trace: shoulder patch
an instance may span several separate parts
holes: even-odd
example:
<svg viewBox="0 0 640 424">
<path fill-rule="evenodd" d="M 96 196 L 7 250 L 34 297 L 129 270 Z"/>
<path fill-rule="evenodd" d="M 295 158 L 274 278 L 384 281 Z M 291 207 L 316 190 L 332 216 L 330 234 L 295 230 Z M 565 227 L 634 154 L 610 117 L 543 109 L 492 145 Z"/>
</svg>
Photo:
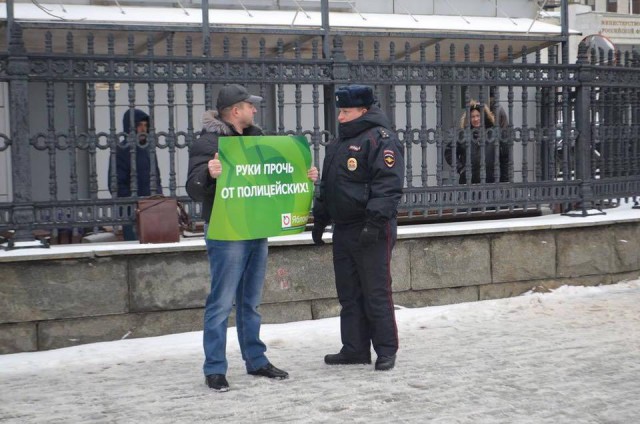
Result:
<svg viewBox="0 0 640 424">
<path fill-rule="evenodd" d="M 385 164 L 388 168 L 392 168 L 395 164 L 396 160 L 395 159 L 395 152 L 392 150 L 384 150 L 383 155 L 383 159 Z"/>
</svg>

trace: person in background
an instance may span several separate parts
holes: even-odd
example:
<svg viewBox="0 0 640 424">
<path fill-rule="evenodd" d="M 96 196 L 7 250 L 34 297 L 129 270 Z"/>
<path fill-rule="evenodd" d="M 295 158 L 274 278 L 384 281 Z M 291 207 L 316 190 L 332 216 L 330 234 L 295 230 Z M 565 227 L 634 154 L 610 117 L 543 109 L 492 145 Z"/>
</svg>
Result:
<svg viewBox="0 0 640 424">
<path fill-rule="evenodd" d="M 470 129 L 470 139 L 464 138 L 460 139 L 456 147 L 456 169 L 459 175 L 459 184 L 466 184 L 470 174 L 472 184 L 482 183 L 481 172 L 482 155 L 484 154 L 485 180 L 488 183 L 508 181 L 508 151 L 506 143 L 500 143 L 496 134 L 489 131 L 495 128 L 495 117 L 487 105 L 483 105 L 472 99 L 469 104 L 470 120 L 466 112 L 461 117 L 459 126 L 460 130 Z M 445 151 L 445 160 L 453 167 L 453 148 L 449 145 Z M 496 147 L 499 143 L 499 174 L 495 176 L 495 159 Z M 470 154 L 471 169 L 467 169 L 467 158 Z M 484 142 L 484 153 L 481 146 Z"/>
<path fill-rule="evenodd" d="M 392 296 L 390 264 L 392 251 L 397 237 L 397 206 L 402 196 L 405 170 L 403 148 L 384 113 L 375 105 L 371 86 L 349 85 L 336 91 L 336 103 L 339 110 L 338 137 L 327 146 L 322 172 L 319 195 L 314 201 L 312 238 L 317 245 L 323 245 L 322 235 L 327 225 L 333 223 L 333 259 L 336 287 L 341 307 L 340 318 L 342 348 L 338 353 L 325 355 L 324 362 L 329 365 L 371 363 L 371 344 L 377 355 L 375 370 L 384 371 L 394 368 L 399 344 Z"/>
<path fill-rule="evenodd" d="M 508 116 L 505 110 L 498 102 L 496 98 L 497 87 L 491 87 L 489 91 L 490 95 L 489 100 L 489 108 L 495 117 L 496 124 L 501 130 L 503 139 L 507 137 L 505 129 L 508 128 L 509 122 Z"/>
<path fill-rule="evenodd" d="M 265 354 L 267 348 L 260 338 L 261 317 L 257 309 L 260 303 L 266 270 L 268 249 L 267 238 L 237 241 L 210 240 L 206 238 L 208 228 L 205 224 L 205 239 L 211 275 L 211 289 L 205 304 L 203 343 L 205 358 L 203 369 L 207 386 L 218 392 L 229 391 L 229 384 L 226 378 L 228 363 L 226 357 L 226 343 L 228 320 L 235 299 L 236 311 L 236 326 L 241 353 L 248 374 L 280 380 L 289 378 L 289 373 L 272 365 Z M 216 179 L 225 172 L 218 157 L 218 138 L 225 136 L 263 136 L 262 130 L 254 124 L 254 116 L 257 111 L 255 105 L 262 101 L 261 97 L 251 95 L 243 86 L 232 84 L 223 87 L 219 93 L 215 111 L 206 111 L 203 116 L 203 132 L 190 149 L 188 173 L 186 188 L 190 198 L 202 203 L 202 218 L 209 223 L 214 201 L 223 201 L 215 199 Z M 308 172 L 308 177 L 315 182 L 318 177 L 318 170 L 313 166 Z"/>
<path fill-rule="evenodd" d="M 131 114 L 132 109 L 128 109 L 123 116 L 123 130 L 126 136 L 118 145 L 116 151 L 116 176 L 117 180 L 116 193 L 118 198 L 131 197 L 131 151 L 129 143 L 132 140 L 137 143 L 135 151 L 135 171 L 137 186 L 137 193 L 139 197 L 149 196 L 153 194 L 162 194 L 160 171 L 156 160 L 154 164 L 155 170 L 155 184 L 152 191 L 152 178 L 151 174 L 152 162 L 147 137 L 150 124 L 150 117 L 140 109 L 133 109 L 133 118 Z M 123 225 L 123 239 L 129 241 L 138 240 L 133 225 Z M 134 136 L 130 137 L 132 129 L 136 132 Z M 109 163 L 109 176 L 111 176 L 111 163 Z"/>
</svg>

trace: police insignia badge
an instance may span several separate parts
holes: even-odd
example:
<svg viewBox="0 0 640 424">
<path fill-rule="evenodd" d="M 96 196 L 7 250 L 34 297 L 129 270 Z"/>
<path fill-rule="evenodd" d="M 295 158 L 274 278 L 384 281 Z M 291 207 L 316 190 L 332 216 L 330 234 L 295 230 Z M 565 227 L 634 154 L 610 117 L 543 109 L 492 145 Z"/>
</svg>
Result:
<svg viewBox="0 0 640 424">
<path fill-rule="evenodd" d="M 384 150 L 384 161 L 386 166 L 390 168 L 394 166 L 395 164 L 395 152 L 392 150 Z"/>
<path fill-rule="evenodd" d="M 347 167 L 349 171 L 355 171 L 357 168 L 358 164 L 356 159 L 354 158 L 349 158 L 347 162 Z"/>
</svg>

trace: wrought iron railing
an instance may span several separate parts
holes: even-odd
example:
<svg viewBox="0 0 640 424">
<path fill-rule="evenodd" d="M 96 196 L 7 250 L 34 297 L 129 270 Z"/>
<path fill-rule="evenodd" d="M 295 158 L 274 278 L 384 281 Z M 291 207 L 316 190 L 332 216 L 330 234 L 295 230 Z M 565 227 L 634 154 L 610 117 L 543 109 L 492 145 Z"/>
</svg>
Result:
<svg viewBox="0 0 640 424">
<path fill-rule="evenodd" d="M 574 209 L 583 214 L 611 199 L 634 199 L 640 188 L 640 61 L 637 55 L 611 56 L 608 61 L 582 47 L 577 64 L 558 63 L 557 45 L 533 51 L 515 48 L 472 51 L 436 43 L 412 45 L 408 39 L 402 51 L 365 36 L 346 47 L 340 35 L 332 36 L 331 52 L 323 52 L 320 35 L 310 34 L 302 41 L 268 43 L 261 37 L 223 37 L 219 46 L 194 46 L 193 34 L 185 30 L 161 40 L 139 35 L 105 34 L 76 30 L 58 45 L 52 34 L 41 30 L 41 47 L 25 48 L 23 36 L 17 24 L 6 54 L 0 54 L 0 83 L 9 88 L 10 133 L 0 134 L 0 153 L 11 166 L 11 188 L 0 205 L 0 231 L 16 230 L 16 238 L 28 239 L 36 229 L 80 231 L 133 223 L 136 197 L 112 198 L 116 174 L 108 175 L 109 163 L 114 164 L 116 144 L 132 135 L 123 133 L 120 118 L 127 109 L 142 108 L 152 117 L 146 146 L 151 152 L 151 162 L 159 164 L 164 194 L 181 198 L 195 222 L 201 216 L 198 206 L 189 200 L 184 189 L 188 148 L 198 136 L 200 113 L 212 106 L 221 83 L 242 83 L 266 99 L 259 109 L 258 120 L 270 134 L 301 134 L 308 138 L 316 165 L 321 166 L 324 148 L 335 132 L 335 111 L 332 94 L 337 85 L 352 83 L 371 84 L 404 145 L 407 175 L 405 193 L 398 210 L 409 219 L 423 219 L 466 214 L 508 214 L 545 208 Z M 474 129 L 468 123 L 460 127 L 460 116 L 468 112 L 471 100 L 489 105 L 497 126 Z M 480 160 L 459 162 L 454 150 L 477 148 Z M 461 170 L 470 175 L 477 170 L 478 180 L 459 181 Z M 505 180 L 490 182 L 488 177 L 505 171 Z M 211 54 L 194 54 L 202 48 Z M 495 161 L 486 160 L 493 151 Z"/>
</svg>

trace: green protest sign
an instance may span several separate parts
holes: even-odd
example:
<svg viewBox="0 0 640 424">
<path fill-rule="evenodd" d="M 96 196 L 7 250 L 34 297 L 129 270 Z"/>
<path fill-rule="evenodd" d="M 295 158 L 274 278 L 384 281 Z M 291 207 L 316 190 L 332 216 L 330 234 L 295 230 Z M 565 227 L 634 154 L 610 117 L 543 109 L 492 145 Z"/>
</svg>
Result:
<svg viewBox="0 0 640 424">
<path fill-rule="evenodd" d="M 307 222 L 313 194 L 313 183 L 307 176 L 307 172 L 311 165 L 311 155 L 307 139 L 301 136 L 254 136 L 250 137 L 219 137 L 219 158 L 222 164 L 222 173 L 216 180 L 216 195 L 206 238 L 217 240 L 245 240 L 295 234 L 303 231 Z"/>
</svg>

